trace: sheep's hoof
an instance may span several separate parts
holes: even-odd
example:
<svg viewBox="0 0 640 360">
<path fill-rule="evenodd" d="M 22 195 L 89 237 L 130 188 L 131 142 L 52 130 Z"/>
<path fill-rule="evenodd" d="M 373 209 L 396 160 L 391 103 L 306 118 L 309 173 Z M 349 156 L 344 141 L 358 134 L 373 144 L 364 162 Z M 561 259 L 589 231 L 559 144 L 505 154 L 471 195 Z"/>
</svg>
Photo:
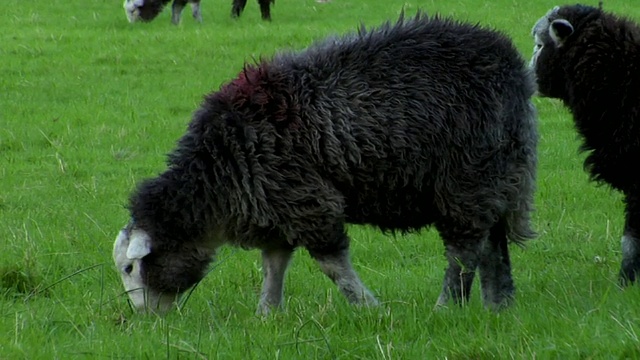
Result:
<svg viewBox="0 0 640 360">
<path fill-rule="evenodd" d="M 272 314 L 282 310 L 282 306 L 280 305 L 275 305 L 267 303 L 260 303 L 256 311 L 256 315 L 260 317 L 266 317 Z"/>
<path fill-rule="evenodd" d="M 633 285 L 636 281 L 637 272 L 632 270 L 621 269 L 619 275 L 619 283 L 622 288 L 627 287 Z"/>
<path fill-rule="evenodd" d="M 380 303 L 374 295 L 366 289 L 362 289 L 362 291 L 360 292 L 345 293 L 346 296 L 350 303 L 357 306 L 368 307 L 375 307 L 380 305 Z"/>
<path fill-rule="evenodd" d="M 369 298 L 358 302 L 354 302 L 353 305 L 360 308 L 372 308 L 380 306 L 380 302 L 375 298 Z"/>
<path fill-rule="evenodd" d="M 495 312 L 499 312 L 505 309 L 510 307 L 513 303 L 515 298 L 508 296 L 497 302 L 489 302 L 484 304 L 485 308 L 491 311 Z"/>
<path fill-rule="evenodd" d="M 627 259 L 623 259 L 621 269 L 619 273 L 619 282 L 622 287 L 626 287 L 632 285 L 637 282 L 639 274 L 640 276 L 640 257 L 631 257 Z"/>
<path fill-rule="evenodd" d="M 366 296 L 362 304 L 364 306 L 371 307 L 375 307 L 380 306 L 380 302 L 373 295 L 369 294 Z"/>
<path fill-rule="evenodd" d="M 438 300 L 433 307 L 432 311 L 443 311 L 449 308 L 447 304 L 440 303 Z"/>
</svg>

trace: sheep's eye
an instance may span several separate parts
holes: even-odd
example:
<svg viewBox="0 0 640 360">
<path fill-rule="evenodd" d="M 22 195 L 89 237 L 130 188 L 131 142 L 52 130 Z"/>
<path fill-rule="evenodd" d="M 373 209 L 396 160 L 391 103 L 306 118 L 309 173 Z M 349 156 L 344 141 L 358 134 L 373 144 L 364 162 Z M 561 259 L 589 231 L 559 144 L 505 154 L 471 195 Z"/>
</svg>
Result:
<svg viewBox="0 0 640 360">
<path fill-rule="evenodd" d="M 133 269 L 133 265 L 131 264 L 129 265 L 127 265 L 123 270 L 126 274 L 130 274 L 131 273 Z"/>
</svg>

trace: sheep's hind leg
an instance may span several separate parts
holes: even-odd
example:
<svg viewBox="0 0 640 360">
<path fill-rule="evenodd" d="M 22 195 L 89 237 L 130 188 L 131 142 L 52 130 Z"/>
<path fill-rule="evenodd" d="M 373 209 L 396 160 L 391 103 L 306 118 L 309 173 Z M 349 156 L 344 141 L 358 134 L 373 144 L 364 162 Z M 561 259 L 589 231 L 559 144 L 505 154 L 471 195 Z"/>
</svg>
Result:
<svg viewBox="0 0 640 360">
<path fill-rule="evenodd" d="M 445 306 L 451 300 L 458 305 L 462 305 L 468 301 L 470 296 L 470 292 L 479 260 L 480 245 L 488 235 L 477 237 L 469 237 L 467 233 L 464 239 L 454 236 L 450 237 L 443 235 L 448 266 L 445 272 L 442 291 L 436 303 L 436 307 Z"/>
<path fill-rule="evenodd" d="M 512 302 L 515 291 L 515 287 L 512 279 L 507 236 L 505 227 L 503 223 L 499 221 L 491 230 L 489 237 L 482 243 L 479 264 L 479 269 L 483 302 L 486 307 L 494 310 L 498 310 L 507 306 Z"/>
<path fill-rule="evenodd" d="M 378 305 L 378 301 L 364 285 L 353 268 L 349 259 L 349 252 L 347 248 L 333 253 L 319 255 L 311 252 L 312 257 L 317 261 L 323 273 L 329 277 L 337 286 L 343 295 L 347 298 L 350 303 L 359 305 L 372 306 Z"/>
<path fill-rule="evenodd" d="M 622 263 L 619 277 L 622 285 L 625 286 L 635 283 L 640 275 L 640 198 L 631 194 L 626 194 L 626 204 L 625 211 L 626 215 L 624 233 L 621 241 L 622 249 Z"/>
<path fill-rule="evenodd" d="M 174 25 L 178 25 L 180 22 L 181 18 L 181 14 L 185 6 L 186 6 L 187 0 L 174 0 L 172 4 L 172 16 L 171 20 Z"/>
<path fill-rule="evenodd" d="M 232 17 L 237 18 L 240 16 L 246 6 L 247 0 L 234 0 L 232 6 Z"/>
<path fill-rule="evenodd" d="M 271 21 L 270 8 L 271 3 L 270 5 L 271 0 L 258 0 L 261 12 L 261 18 L 264 20 Z"/>
<path fill-rule="evenodd" d="M 640 238 L 629 234 L 626 231 L 621 240 L 623 256 L 620 273 L 620 282 L 622 286 L 627 286 L 635 283 L 640 275 Z"/>
<path fill-rule="evenodd" d="M 200 0 L 191 2 L 192 11 L 192 15 L 195 20 L 199 22 L 202 22 L 201 10 L 200 5 Z"/>
<path fill-rule="evenodd" d="M 264 276 L 257 314 L 262 315 L 266 315 L 270 313 L 272 309 L 281 307 L 282 305 L 284 283 L 284 279 L 287 268 L 293 253 L 293 249 L 287 248 L 278 248 L 274 249 L 266 249 L 262 251 L 262 263 Z"/>
</svg>

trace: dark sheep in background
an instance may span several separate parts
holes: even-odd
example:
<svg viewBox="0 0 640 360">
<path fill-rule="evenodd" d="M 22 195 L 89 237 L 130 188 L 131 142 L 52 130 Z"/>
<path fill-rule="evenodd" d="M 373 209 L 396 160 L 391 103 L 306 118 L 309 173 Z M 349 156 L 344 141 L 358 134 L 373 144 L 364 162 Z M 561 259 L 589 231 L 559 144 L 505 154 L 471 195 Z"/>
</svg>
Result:
<svg viewBox="0 0 640 360">
<path fill-rule="evenodd" d="M 531 64 L 535 71 L 540 94 L 544 96 L 561 99 L 572 113 L 576 128 L 583 140 L 581 150 L 589 152 L 584 165 L 593 180 L 608 184 L 624 194 L 626 215 L 622 246 L 623 257 L 620 274 L 621 283 L 625 285 L 636 281 L 640 271 L 640 174 L 636 168 L 640 158 L 640 28 L 629 19 L 621 18 L 597 8 L 579 5 L 555 7 L 537 22 L 534 27 L 535 49 Z"/>
<path fill-rule="evenodd" d="M 270 11 L 271 4 L 275 4 L 275 0 L 257 0 L 260 7 L 261 15 L 262 20 L 271 20 L 271 16 Z M 241 14 L 246 6 L 247 0 L 234 0 L 232 7 L 232 17 L 240 17 Z"/>
<path fill-rule="evenodd" d="M 130 22 L 143 21 L 147 22 L 153 20 L 161 13 L 164 8 L 171 0 L 125 0 L 123 5 L 127 18 Z M 200 7 L 200 0 L 173 0 L 172 7 L 172 15 L 171 19 L 172 23 L 176 25 L 180 23 L 182 12 L 187 3 L 191 4 L 193 17 L 197 22 L 202 22 Z M 271 20 L 270 7 L 276 0 L 258 0 L 260 7 L 262 19 L 267 20 Z M 239 17 L 246 6 L 247 0 L 233 0 L 231 13 L 233 17 Z"/>
<path fill-rule="evenodd" d="M 141 183 L 130 199 L 131 222 L 119 233 L 114 245 L 114 260 L 135 308 L 162 312 L 168 310 L 181 294 L 202 279 L 218 247 L 225 244 L 262 250 L 264 280 L 257 312 L 266 313 L 282 304 L 284 275 L 295 248 L 304 247 L 350 303 L 372 305 L 378 302 L 360 280 L 350 262 L 346 224 L 369 224 L 391 232 L 409 232 L 434 224 L 444 241 L 448 264 L 438 305 L 467 302 L 475 271 L 479 269 L 484 304 L 492 309 L 506 306 L 515 294 L 507 242 L 520 243 L 535 236 L 530 226 L 535 181 L 537 135 L 535 110 L 530 100 L 536 88 L 530 70 L 508 37 L 480 26 L 418 14 L 414 17 L 352 34 L 319 42 L 299 53 L 282 53 L 253 65 L 247 65 L 238 77 L 207 96 L 168 160 L 168 170 Z"/>
</svg>

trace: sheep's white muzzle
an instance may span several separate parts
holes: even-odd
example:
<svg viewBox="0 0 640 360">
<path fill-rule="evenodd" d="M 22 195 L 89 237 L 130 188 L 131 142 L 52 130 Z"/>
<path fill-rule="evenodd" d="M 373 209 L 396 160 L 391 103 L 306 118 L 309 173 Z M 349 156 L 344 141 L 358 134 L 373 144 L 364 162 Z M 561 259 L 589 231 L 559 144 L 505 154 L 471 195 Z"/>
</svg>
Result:
<svg viewBox="0 0 640 360">
<path fill-rule="evenodd" d="M 177 301 L 177 296 L 170 296 L 151 292 L 145 289 L 139 289 L 128 290 L 129 299 L 130 299 L 135 309 L 139 312 L 149 312 L 159 314 L 164 314 L 173 309 Z"/>
<path fill-rule="evenodd" d="M 144 1 L 145 0 L 125 0 L 123 6 L 126 15 L 129 22 L 132 23 L 140 19 L 140 12 L 139 8 L 143 5 Z"/>
</svg>

